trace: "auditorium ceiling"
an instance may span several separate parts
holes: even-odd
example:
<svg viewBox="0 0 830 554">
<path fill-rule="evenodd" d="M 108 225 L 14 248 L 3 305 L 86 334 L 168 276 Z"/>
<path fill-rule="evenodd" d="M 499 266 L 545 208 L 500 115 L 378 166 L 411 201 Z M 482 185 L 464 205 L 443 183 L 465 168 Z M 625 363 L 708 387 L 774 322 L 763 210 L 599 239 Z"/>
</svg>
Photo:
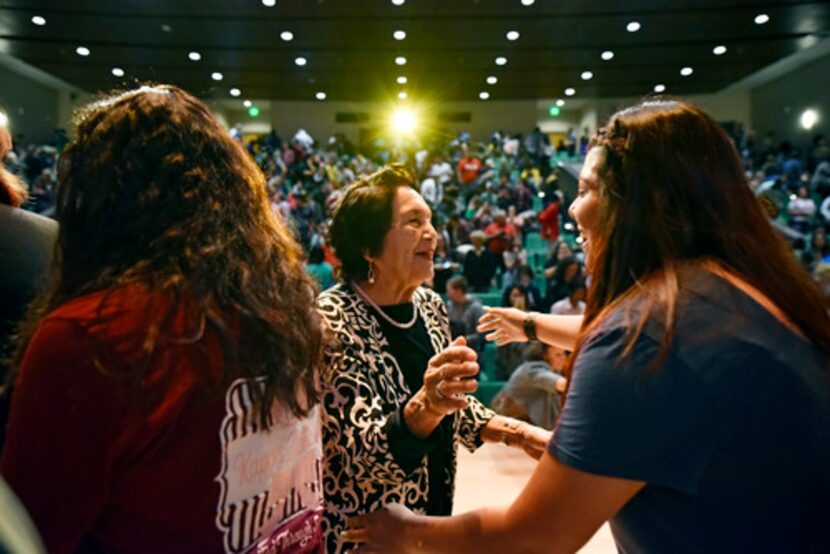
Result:
<svg viewBox="0 0 830 554">
<path fill-rule="evenodd" d="M 578 98 L 642 96 L 662 84 L 668 94 L 713 93 L 830 35 L 830 1 L 701 0 L 309 0 L 0 0 L 0 50 L 91 93 L 121 84 L 149 81 L 174 83 L 204 97 L 222 99 L 239 93 L 238 98 L 308 100 L 381 100 L 401 94 L 438 100 L 478 100 L 483 92 L 492 100 L 564 98 L 569 87 Z"/>
</svg>

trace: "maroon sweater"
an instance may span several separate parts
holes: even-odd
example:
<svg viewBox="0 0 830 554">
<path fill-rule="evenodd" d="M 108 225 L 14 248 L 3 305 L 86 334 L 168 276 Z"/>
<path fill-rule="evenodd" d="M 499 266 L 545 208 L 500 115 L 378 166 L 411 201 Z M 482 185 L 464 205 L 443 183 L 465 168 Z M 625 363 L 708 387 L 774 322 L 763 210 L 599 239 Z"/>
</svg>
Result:
<svg viewBox="0 0 830 554">
<path fill-rule="evenodd" d="M 201 333 L 178 312 L 165 332 L 177 339 L 155 356 L 149 368 L 135 376 L 147 310 L 160 314 L 165 302 L 133 288 L 112 293 L 102 306 L 103 293 L 94 293 L 65 304 L 47 316 L 31 341 L 16 384 L 5 450 L 0 461 L 0 471 L 28 510 L 50 552 L 96 551 L 119 552 L 321 552 L 320 428 L 318 411 L 300 421 L 279 405 L 272 409 L 274 424 L 267 431 L 260 427 L 252 409 L 249 384 L 243 380 L 222 380 L 222 352 L 218 337 L 208 329 Z M 96 319 L 99 311 L 109 318 L 104 324 Z"/>
</svg>

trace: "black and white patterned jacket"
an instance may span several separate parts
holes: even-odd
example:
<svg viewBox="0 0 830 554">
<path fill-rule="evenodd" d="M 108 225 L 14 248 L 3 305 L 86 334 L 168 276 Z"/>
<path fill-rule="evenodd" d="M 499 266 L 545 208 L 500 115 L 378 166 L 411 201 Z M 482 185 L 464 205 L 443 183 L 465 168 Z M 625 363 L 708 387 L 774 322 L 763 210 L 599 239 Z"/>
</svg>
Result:
<svg viewBox="0 0 830 554">
<path fill-rule="evenodd" d="M 324 461 L 323 478 L 326 514 L 324 526 L 328 553 L 342 552 L 345 545 L 340 536 L 350 516 L 373 511 L 390 502 L 399 502 L 423 514 L 429 492 L 428 466 L 426 456 L 418 468 L 407 474 L 396 462 L 389 449 L 386 420 L 402 407 L 415 391 L 410 390 L 371 309 L 349 288 L 340 284 L 320 294 L 318 308 L 339 343 L 326 352 L 326 369 L 324 378 L 323 421 Z M 413 299 L 425 324 L 434 350 L 438 353 L 449 344 L 450 338 L 446 306 L 439 296 L 429 289 L 418 288 Z M 494 414 L 471 396 L 469 408 L 452 415 L 455 440 L 473 452 L 481 443 L 479 432 Z M 444 477 L 451 495 L 455 476 L 456 457 L 453 447 L 451 464 Z"/>
</svg>

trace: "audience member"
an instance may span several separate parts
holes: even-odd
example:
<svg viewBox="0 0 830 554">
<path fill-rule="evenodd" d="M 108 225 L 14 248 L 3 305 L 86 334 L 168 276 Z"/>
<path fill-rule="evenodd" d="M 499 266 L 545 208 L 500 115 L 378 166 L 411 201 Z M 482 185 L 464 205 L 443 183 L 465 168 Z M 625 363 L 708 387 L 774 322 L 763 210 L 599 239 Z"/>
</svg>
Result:
<svg viewBox="0 0 830 554">
<path fill-rule="evenodd" d="M 554 303 L 551 308 L 550 313 L 556 315 L 580 315 L 584 314 L 586 306 L 585 301 L 587 294 L 587 290 L 583 279 L 575 279 L 568 284 L 568 296 Z"/>
<path fill-rule="evenodd" d="M 484 313 L 480 300 L 468 294 L 468 284 L 464 276 L 458 275 L 447 281 L 448 313 L 452 339 L 461 336 L 465 337 L 467 345 L 479 354 L 479 364 L 481 364 L 481 355 L 485 343 L 483 335 L 476 330 L 479 319 Z"/>
<path fill-rule="evenodd" d="M 8 171 L 0 163 L 0 384 L 5 384 L 0 395 L 0 451 L 4 442 L 11 395 L 11 384 L 6 382 L 9 375 L 8 361 L 11 356 L 11 337 L 24 314 L 26 306 L 38 292 L 48 284 L 48 271 L 58 230 L 58 224 L 52 219 L 21 209 L 26 197 L 26 191 L 19 178 Z M 0 160 L 11 150 L 12 144 L 10 133 L 6 127 L 0 127 Z"/>
<path fill-rule="evenodd" d="M 560 408 L 561 398 L 565 391 L 567 380 L 560 372 L 566 355 L 565 350 L 540 342 L 528 344 L 525 348 L 523 363 L 517 367 L 502 390 L 493 400 L 494 410 L 498 413 L 524 420 L 546 429 L 552 429 Z"/>
<path fill-rule="evenodd" d="M 85 107 L 77 117 L 77 138 L 62 155 L 57 196 L 58 235 L 55 279 L 32 306 L 16 357 L 17 377 L 1 471 L 32 517 L 49 552 L 101 551 L 174 552 L 261 551 L 322 552 L 321 440 L 317 382 L 322 354 L 323 331 L 313 303 L 314 285 L 302 267 L 302 250 L 268 207 L 264 176 L 203 103 L 176 87 L 158 85 L 117 94 Z M 262 472 L 257 467 L 264 459 L 280 473 Z"/>
<path fill-rule="evenodd" d="M 463 270 L 463 274 L 472 290 L 476 292 L 488 292 L 494 283 L 494 279 L 498 266 L 497 258 L 485 247 L 486 234 L 482 231 L 474 231 L 470 236 L 472 244 L 472 248 L 467 253 L 464 259 Z"/>
</svg>

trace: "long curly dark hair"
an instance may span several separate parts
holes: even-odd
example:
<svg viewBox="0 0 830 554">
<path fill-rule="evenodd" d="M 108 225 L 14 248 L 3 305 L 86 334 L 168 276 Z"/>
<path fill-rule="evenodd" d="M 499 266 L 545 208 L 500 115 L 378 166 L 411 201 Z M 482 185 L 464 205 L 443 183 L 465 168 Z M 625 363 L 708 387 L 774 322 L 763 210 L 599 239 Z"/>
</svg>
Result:
<svg viewBox="0 0 830 554">
<path fill-rule="evenodd" d="M 144 337 L 135 337 L 143 350 L 145 370 L 155 352 L 171 342 L 166 325 L 181 310 L 197 331 L 206 327 L 217 333 L 224 348 L 224 379 L 248 378 L 261 423 L 268 427 L 272 404 L 278 400 L 298 416 L 304 416 L 320 398 L 316 377 L 320 367 L 324 333 L 314 303 L 317 288 L 304 269 L 302 251 L 283 222 L 269 209 L 265 178 L 248 154 L 228 134 L 202 102 L 177 87 L 163 85 L 114 94 L 84 108 L 76 115 L 77 139 L 63 152 L 59 167 L 56 208 L 60 229 L 54 265 L 54 284 L 31 306 L 16 355 L 17 367 L 39 321 L 51 311 L 73 299 L 97 291 L 112 291 L 138 284 L 149 299 L 161 296 L 171 302 L 165 316 L 148 319 Z"/>
</svg>

